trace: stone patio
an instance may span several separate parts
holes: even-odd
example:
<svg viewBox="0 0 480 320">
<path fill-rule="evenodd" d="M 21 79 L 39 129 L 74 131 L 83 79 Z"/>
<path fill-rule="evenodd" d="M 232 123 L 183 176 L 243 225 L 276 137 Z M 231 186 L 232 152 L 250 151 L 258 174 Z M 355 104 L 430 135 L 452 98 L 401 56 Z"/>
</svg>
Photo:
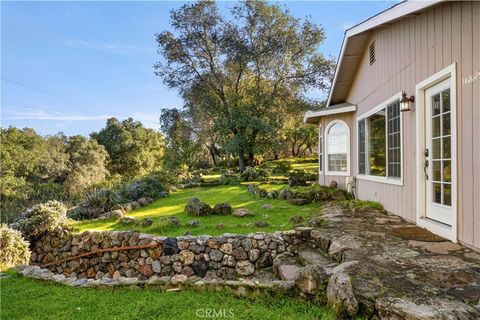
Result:
<svg viewBox="0 0 480 320">
<path fill-rule="evenodd" d="M 448 241 L 428 242 L 401 239 L 391 233 L 394 228 L 414 226 L 400 218 L 377 210 L 344 209 L 338 206 L 326 206 L 322 215 L 311 220 L 312 229 L 309 238 L 298 249 L 298 258 L 278 257 L 276 263 L 277 269 L 283 279 L 296 278 L 298 288 L 308 296 L 311 285 L 324 281 L 327 302 L 336 310 L 338 317 L 351 317 L 358 312 L 374 318 L 387 319 L 480 319 L 480 254 L 460 245 Z M 306 265 L 311 270 L 303 278 L 301 274 Z M 297 232 L 307 232 L 308 228 L 297 228 Z M 318 274 L 312 276 L 312 269 Z"/>
</svg>

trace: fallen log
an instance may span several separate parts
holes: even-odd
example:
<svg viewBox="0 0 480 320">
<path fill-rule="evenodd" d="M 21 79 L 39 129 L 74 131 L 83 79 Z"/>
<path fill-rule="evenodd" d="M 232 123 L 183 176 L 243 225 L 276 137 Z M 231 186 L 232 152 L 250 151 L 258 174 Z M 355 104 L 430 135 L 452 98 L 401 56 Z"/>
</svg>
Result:
<svg viewBox="0 0 480 320">
<path fill-rule="evenodd" d="M 84 253 L 74 256 L 69 257 L 49 263 L 43 265 L 40 267 L 44 268 L 48 267 L 52 265 L 61 264 L 65 262 L 77 259 L 96 254 L 101 253 L 119 251 L 135 250 L 142 249 L 154 248 L 159 246 L 159 243 L 149 243 L 151 244 L 141 245 L 131 246 L 119 247 L 105 248 L 101 248 L 95 249 L 89 252 Z"/>
</svg>

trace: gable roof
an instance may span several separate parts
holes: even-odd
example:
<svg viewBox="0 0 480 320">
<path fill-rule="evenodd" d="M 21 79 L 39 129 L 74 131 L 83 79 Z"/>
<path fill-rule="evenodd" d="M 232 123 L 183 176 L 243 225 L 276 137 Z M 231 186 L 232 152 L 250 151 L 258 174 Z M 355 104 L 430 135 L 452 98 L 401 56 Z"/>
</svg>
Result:
<svg viewBox="0 0 480 320">
<path fill-rule="evenodd" d="M 431 0 L 427 1 L 415 0 L 401 2 L 382 12 L 346 30 L 336 68 L 334 79 L 329 94 L 327 105 L 327 110 L 331 106 L 346 102 L 347 97 L 361 61 L 371 36 L 371 30 L 392 22 L 403 17 L 425 9 L 447 0 Z"/>
</svg>

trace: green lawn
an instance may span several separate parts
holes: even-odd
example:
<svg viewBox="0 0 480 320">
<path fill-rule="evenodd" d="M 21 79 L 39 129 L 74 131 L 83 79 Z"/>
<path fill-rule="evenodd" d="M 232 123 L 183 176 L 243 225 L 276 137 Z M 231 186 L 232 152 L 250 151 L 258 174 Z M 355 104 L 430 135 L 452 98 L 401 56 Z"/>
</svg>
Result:
<svg viewBox="0 0 480 320">
<path fill-rule="evenodd" d="M 219 312 L 224 311 L 227 316 L 232 312 L 234 317 L 226 317 L 232 319 L 334 319 L 332 313 L 319 306 L 302 299 L 279 296 L 274 297 L 265 294 L 254 298 L 237 298 L 224 292 L 188 291 L 169 292 L 151 289 L 136 289 L 123 288 L 109 289 L 87 288 L 76 288 L 25 278 L 9 271 L 8 276 L 0 279 L 1 291 L 1 298 L 0 319 L 80 319 L 84 320 L 91 319 L 204 319 L 206 309 L 215 310 Z"/>
<path fill-rule="evenodd" d="M 114 220 L 103 220 L 78 222 L 73 225 L 76 231 L 93 230 L 132 230 L 152 234 L 171 236 L 183 235 L 186 230 L 190 230 L 193 235 L 220 235 L 224 233 L 234 233 L 245 234 L 260 231 L 274 231 L 291 229 L 293 225 L 288 221 L 292 215 L 299 215 L 305 218 L 320 212 L 320 206 L 317 202 L 301 207 L 291 205 L 284 200 L 259 198 L 248 193 L 246 185 L 235 185 L 233 186 L 221 186 L 197 188 L 179 190 L 173 193 L 167 198 L 160 199 L 146 206 L 133 211 L 128 214 L 139 219 L 149 217 L 155 221 L 151 227 L 131 226 L 125 226 Z M 192 217 L 183 212 L 188 198 L 196 197 L 212 206 L 217 203 L 228 202 L 235 208 L 245 207 L 254 212 L 256 216 L 240 218 L 232 216 L 222 216 L 214 215 L 202 217 Z M 182 223 L 182 227 L 177 227 L 167 224 L 166 220 L 161 218 L 175 215 Z M 191 219 L 198 219 L 201 223 L 199 228 L 190 228 L 185 225 Z M 269 184 L 260 186 L 268 190 L 280 190 L 286 186 Z M 251 224 L 260 220 L 268 222 L 269 227 L 257 227 Z M 272 205 L 273 209 L 265 209 L 261 207 L 265 204 Z M 217 224 L 224 224 L 224 229 L 218 229 Z"/>
</svg>

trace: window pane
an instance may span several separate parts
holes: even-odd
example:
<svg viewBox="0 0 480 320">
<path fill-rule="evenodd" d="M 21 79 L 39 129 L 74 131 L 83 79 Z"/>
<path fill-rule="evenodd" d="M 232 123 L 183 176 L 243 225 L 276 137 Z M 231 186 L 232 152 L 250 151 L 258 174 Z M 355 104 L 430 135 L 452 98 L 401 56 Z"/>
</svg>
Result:
<svg viewBox="0 0 480 320">
<path fill-rule="evenodd" d="M 368 141 L 369 149 L 368 160 L 369 166 L 370 172 L 369 170 L 370 175 L 379 176 L 386 176 L 386 123 L 385 110 L 381 110 L 368 118 L 368 130 L 369 134 Z"/>
<path fill-rule="evenodd" d="M 388 177 L 401 177 L 401 147 L 400 140 L 401 142 L 400 131 L 401 126 L 400 119 L 400 109 L 399 102 L 395 102 L 387 107 L 388 113 L 387 125 L 388 129 Z"/>
<path fill-rule="evenodd" d="M 439 116 L 432 118 L 432 136 L 434 137 L 436 137 L 440 136 L 440 121 L 441 117 Z"/>
<path fill-rule="evenodd" d="M 359 160 L 358 158 L 359 164 L 359 173 L 361 174 L 365 174 L 366 161 L 365 146 L 365 120 L 361 120 L 358 124 L 358 131 L 359 136 L 358 140 L 359 144 L 358 148 L 359 152 Z"/>
<path fill-rule="evenodd" d="M 336 123 L 329 128 L 327 135 L 327 147 L 328 171 L 347 171 L 347 164 L 348 142 L 348 127 L 343 123 Z"/>
<path fill-rule="evenodd" d="M 433 202 L 441 204 L 442 203 L 441 196 L 442 184 L 440 183 L 433 183 Z"/>
<path fill-rule="evenodd" d="M 450 111 L 450 89 L 448 89 L 442 92 L 442 112 L 444 113 Z"/>
<path fill-rule="evenodd" d="M 440 181 L 442 180 L 441 175 L 441 161 L 439 160 L 435 161 L 432 161 L 432 177 L 433 181 Z"/>
<path fill-rule="evenodd" d="M 319 129 L 319 141 L 318 145 L 319 163 L 319 171 L 323 171 L 323 133 L 322 126 L 320 126 Z"/>
<path fill-rule="evenodd" d="M 444 205 L 451 206 L 451 185 L 449 184 L 443 184 L 443 193 L 444 197 L 443 202 Z"/>
<path fill-rule="evenodd" d="M 451 161 L 447 160 L 445 161 L 444 159 L 443 164 L 443 182 L 451 182 Z"/>
<path fill-rule="evenodd" d="M 433 159 L 440 159 L 440 153 L 441 155 L 440 146 L 440 138 L 436 138 L 438 139 L 432 139 L 432 155 Z"/>
<path fill-rule="evenodd" d="M 451 125 L 450 118 L 450 113 L 447 113 L 442 115 L 442 123 L 443 127 L 442 134 L 445 135 L 450 135 L 450 123 Z"/>
<path fill-rule="evenodd" d="M 446 159 L 450 159 L 451 155 L 450 142 L 450 137 L 445 137 L 441 139 L 443 140 L 442 141 L 443 147 L 442 145 L 443 154 L 443 158 Z"/>
<path fill-rule="evenodd" d="M 432 116 L 434 116 L 440 114 L 440 94 L 436 94 L 438 95 L 432 96 Z"/>
</svg>

